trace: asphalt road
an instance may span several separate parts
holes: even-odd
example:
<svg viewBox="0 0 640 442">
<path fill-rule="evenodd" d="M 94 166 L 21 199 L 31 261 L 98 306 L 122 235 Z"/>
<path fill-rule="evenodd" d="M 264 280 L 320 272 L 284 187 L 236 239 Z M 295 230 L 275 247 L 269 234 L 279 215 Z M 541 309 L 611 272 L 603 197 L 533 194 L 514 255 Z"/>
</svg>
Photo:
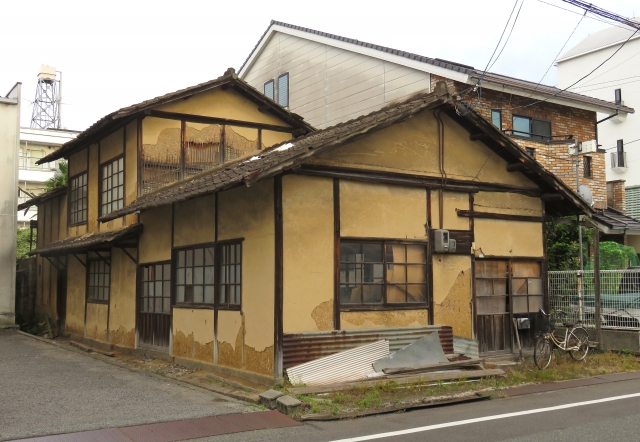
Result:
<svg viewBox="0 0 640 442">
<path fill-rule="evenodd" d="M 346 421 L 309 423 L 301 427 L 259 431 L 200 439 L 200 441 L 247 441 L 311 442 L 320 441 L 357 441 L 370 440 L 391 442 L 436 441 L 458 442 L 467 441 L 508 441 L 527 442 L 550 441 L 558 442 L 579 441 L 583 442 L 596 441 L 640 441 L 640 380 L 632 380 L 500 399 L 372 417 Z M 433 428 L 415 433 L 384 436 L 385 433 L 452 423 L 456 425 L 443 428 Z M 587 401 L 595 401 L 631 394 L 638 394 L 638 396 L 585 405 L 575 405 Z M 505 417 L 501 415 L 526 411 L 530 414 Z M 541 409 L 568 405 L 570 408 L 540 411 Z M 492 419 L 469 423 L 459 421 L 484 418 Z"/>
<path fill-rule="evenodd" d="M 65 433 L 113 427 L 118 427 L 256 410 L 232 400 L 208 391 L 170 381 L 166 381 L 135 372 L 80 354 L 32 339 L 12 331 L 0 331 L 0 441 L 41 435 Z"/>
</svg>

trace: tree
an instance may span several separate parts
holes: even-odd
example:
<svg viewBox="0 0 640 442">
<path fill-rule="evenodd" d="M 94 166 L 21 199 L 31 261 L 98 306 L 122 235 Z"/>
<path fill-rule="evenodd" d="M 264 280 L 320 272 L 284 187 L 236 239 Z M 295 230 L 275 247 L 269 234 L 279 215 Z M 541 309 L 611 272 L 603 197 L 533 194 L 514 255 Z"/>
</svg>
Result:
<svg viewBox="0 0 640 442">
<path fill-rule="evenodd" d="M 27 257 L 27 255 L 30 250 L 30 240 L 31 234 L 30 229 L 26 228 L 27 229 L 17 229 L 17 240 L 16 259 L 18 260 Z M 37 234 L 34 228 L 33 234 L 34 242 Z"/>
<path fill-rule="evenodd" d="M 576 270 L 580 269 L 580 262 L 579 258 L 580 254 L 579 231 L 578 226 L 572 224 L 546 223 L 545 226 L 547 241 L 548 268 L 550 271 L 563 270 Z M 591 229 L 583 229 L 583 259 L 586 264 L 589 260 L 588 253 L 592 235 Z M 575 221 L 577 217 L 571 217 L 570 219 Z"/>
<path fill-rule="evenodd" d="M 63 161 L 58 163 L 58 168 L 55 173 L 54 176 L 45 182 L 45 187 L 47 191 L 53 190 L 62 187 L 66 186 L 68 181 L 68 163 Z"/>
</svg>

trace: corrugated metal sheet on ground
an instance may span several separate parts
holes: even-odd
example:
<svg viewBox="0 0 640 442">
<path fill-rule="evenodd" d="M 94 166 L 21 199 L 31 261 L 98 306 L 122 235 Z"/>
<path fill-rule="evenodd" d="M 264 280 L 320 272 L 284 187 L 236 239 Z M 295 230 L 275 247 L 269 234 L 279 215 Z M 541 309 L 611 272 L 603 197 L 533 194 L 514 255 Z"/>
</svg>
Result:
<svg viewBox="0 0 640 442">
<path fill-rule="evenodd" d="M 453 354 L 453 332 L 451 327 L 447 326 L 431 325 L 432 326 L 379 328 L 362 330 L 348 330 L 309 332 L 284 335 L 283 344 L 283 358 L 284 368 L 292 367 L 310 361 L 314 360 L 365 344 L 382 340 L 389 340 L 390 351 L 395 351 L 412 343 L 429 333 L 437 331 L 439 335 L 444 354 Z"/>
<path fill-rule="evenodd" d="M 321 385 L 365 379 L 368 373 L 373 371 L 372 363 L 389 355 L 389 340 L 375 342 L 312 361 L 286 370 L 289 379 L 292 384 Z"/>
<path fill-rule="evenodd" d="M 469 339 L 457 337 L 454 336 L 453 339 L 454 353 L 467 356 L 473 359 L 479 359 L 479 350 L 478 341 L 476 340 Z"/>
</svg>

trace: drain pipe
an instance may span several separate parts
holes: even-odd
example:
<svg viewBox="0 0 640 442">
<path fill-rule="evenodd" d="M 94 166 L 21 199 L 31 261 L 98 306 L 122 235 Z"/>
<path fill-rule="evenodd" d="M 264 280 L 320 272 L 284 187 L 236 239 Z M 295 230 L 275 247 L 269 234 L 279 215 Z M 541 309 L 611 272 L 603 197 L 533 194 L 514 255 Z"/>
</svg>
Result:
<svg viewBox="0 0 640 442">
<path fill-rule="evenodd" d="M 442 120 L 440 116 L 440 110 L 434 110 L 433 114 L 436 119 L 438 123 L 438 140 L 439 162 L 439 169 L 441 176 L 441 185 L 439 191 L 439 229 L 443 229 L 444 200 L 444 187 L 446 184 L 447 176 L 445 171 L 444 162 L 444 125 Z"/>
</svg>

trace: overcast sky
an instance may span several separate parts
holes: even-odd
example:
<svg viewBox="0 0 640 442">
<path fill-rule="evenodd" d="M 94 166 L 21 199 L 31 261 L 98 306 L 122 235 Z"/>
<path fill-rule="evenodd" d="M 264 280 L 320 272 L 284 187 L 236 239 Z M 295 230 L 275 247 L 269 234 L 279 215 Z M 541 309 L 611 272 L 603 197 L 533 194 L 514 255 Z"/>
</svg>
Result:
<svg viewBox="0 0 640 442">
<path fill-rule="evenodd" d="M 0 4 L 0 94 L 4 96 L 18 80 L 23 83 L 22 126 L 29 126 L 38 70 L 41 64 L 48 64 L 63 72 L 63 91 L 62 125 L 70 129 L 83 130 L 103 116 L 119 108 L 218 77 L 229 67 L 239 68 L 267 27 L 272 19 L 436 58 L 442 58 L 484 69 L 506 23 L 515 0 L 473 1 L 469 0 L 427 1 L 363 1 L 359 2 L 327 0 L 309 2 L 282 0 L 270 2 L 248 0 L 227 2 L 186 0 L 168 1 L 111 0 L 107 2 L 78 1 L 2 0 Z M 559 0 L 544 0 L 569 11 L 535 0 L 525 0 L 509 42 L 492 71 L 538 82 L 551 64 L 580 19 L 582 11 Z M 630 0 L 595 0 L 600 6 L 630 18 L 640 11 L 640 3 Z M 585 18 L 564 50 L 568 49 L 587 35 L 610 26 L 592 19 Z M 556 70 L 554 66 L 543 82 L 556 85 Z"/>
</svg>

